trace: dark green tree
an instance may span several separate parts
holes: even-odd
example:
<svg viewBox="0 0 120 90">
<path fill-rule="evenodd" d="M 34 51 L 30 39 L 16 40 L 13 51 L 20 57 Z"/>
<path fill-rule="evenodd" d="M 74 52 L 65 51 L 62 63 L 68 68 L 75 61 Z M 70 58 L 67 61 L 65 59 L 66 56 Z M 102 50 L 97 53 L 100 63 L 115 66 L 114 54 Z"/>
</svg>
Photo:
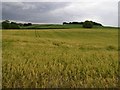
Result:
<svg viewBox="0 0 120 90">
<path fill-rule="evenodd" d="M 6 20 L 2 22 L 2 28 L 5 29 L 9 29 L 10 28 L 10 24 L 9 20 Z"/>
<path fill-rule="evenodd" d="M 11 23 L 10 25 L 10 29 L 19 29 L 19 26 L 15 23 Z"/>
<path fill-rule="evenodd" d="M 92 28 L 93 26 L 93 25 L 92 21 L 88 21 L 88 20 L 83 23 L 83 28 Z"/>
<path fill-rule="evenodd" d="M 20 28 L 18 24 L 15 22 L 11 22 L 11 24 L 9 20 L 6 20 L 2 22 L 2 28 L 5 29 L 19 29 Z"/>
</svg>

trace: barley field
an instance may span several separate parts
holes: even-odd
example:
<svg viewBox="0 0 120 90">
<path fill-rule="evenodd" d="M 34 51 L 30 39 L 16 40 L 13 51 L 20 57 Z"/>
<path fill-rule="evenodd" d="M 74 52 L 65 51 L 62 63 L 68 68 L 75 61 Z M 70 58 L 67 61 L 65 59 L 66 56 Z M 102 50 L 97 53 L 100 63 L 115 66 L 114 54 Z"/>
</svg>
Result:
<svg viewBox="0 0 120 90">
<path fill-rule="evenodd" d="M 117 79 L 118 71 L 118 29 L 102 28 L 84 29 L 79 29 L 45 29 L 37 30 L 33 29 L 29 30 L 3 30 L 2 33 L 2 87 L 5 88 L 99 88 L 109 88 L 116 87 L 118 83 L 118 77 Z"/>
</svg>

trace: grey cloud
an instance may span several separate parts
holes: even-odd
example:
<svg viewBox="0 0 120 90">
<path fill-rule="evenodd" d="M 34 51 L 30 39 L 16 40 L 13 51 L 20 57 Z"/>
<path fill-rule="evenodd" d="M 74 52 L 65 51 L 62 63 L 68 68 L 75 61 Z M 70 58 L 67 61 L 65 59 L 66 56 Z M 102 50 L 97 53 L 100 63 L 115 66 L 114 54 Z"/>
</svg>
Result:
<svg viewBox="0 0 120 90">
<path fill-rule="evenodd" d="M 118 15 L 117 6 L 117 2 L 94 2 L 90 3 L 86 2 L 3 2 L 2 5 L 2 18 L 5 19 L 20 21 L 30 22 L 37 23 L 62 23 L 64 21 L 85 21 L 83 20 L 89 19 L 103 23 L 105 25 L 110 25 L 117 26 L 117 19 Z"/>
<path fill-rule="evenodd" d="M 2 5 L 2 18 L 5 19 L 18 20 L 25 21 L 38 22 L 42 22 L 40 21 L 44 22 L 42 23 L 47 22 L 47 18 L 49 21 L 49 19 L 53 17 L 54 16 L 50 16 L 49 13 L 49 12 L 53 11 L 62 7 L 63 8 L 69 4 L 70 3 L 59 3 L 55 2 L 57 3 L 47 2 L 38 2 L 40 3 L 36 2 L 28 2 L 30 3 L 26 2 L 22 3 L 18 2 L 3 2 Z"/>
<path fill-rule="evenodd" d="M 2 2 L 25 2 L 23 1 L 28 2 L 95 2 L 96 0 L 5 0 Z M 98 3 L 99 2 L 103 2 L 107 1 L 108 2 L 113 1 L 114 2 L 118 2 L 120 0 L 97 0 Z"/>
</svg>

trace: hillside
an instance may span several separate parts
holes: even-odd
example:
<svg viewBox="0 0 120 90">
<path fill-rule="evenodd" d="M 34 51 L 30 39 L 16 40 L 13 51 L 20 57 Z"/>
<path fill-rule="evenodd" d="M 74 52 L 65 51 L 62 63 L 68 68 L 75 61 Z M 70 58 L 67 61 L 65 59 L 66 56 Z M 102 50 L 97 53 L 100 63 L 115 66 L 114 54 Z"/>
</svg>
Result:
<svg viewBox="0 0 120 90">
<path fill-rule="evenodd" d="M 107 88 L 116 87 L 118 81 L 117 77 L 118 73 L 118 30 L 116 29 L 105 29 L 100 28 L 96 29 L 85 29 L 81 28 L 83 29 L 49 29 L 44 29 L 38 30 L 34 29 L 28 30 L 29 29 L 19 30 L 3 30 L 3 34 L 2 36 L 3 40 L 2 45 L 2 55 L 3 59 L 2 64 L 2 72 L 3 80 L 2 78 L 3 88 L 11 88 L 9 87 L 16 88 L 22 87 L 25 88 L 34 88 L 32 87 L 39 88 L 54 88 L 58 87 L 63 88 L 75 88 L 73 87 L 80 88 L 99 88 L 97 87 L 103 88 Z"/>
</svg>

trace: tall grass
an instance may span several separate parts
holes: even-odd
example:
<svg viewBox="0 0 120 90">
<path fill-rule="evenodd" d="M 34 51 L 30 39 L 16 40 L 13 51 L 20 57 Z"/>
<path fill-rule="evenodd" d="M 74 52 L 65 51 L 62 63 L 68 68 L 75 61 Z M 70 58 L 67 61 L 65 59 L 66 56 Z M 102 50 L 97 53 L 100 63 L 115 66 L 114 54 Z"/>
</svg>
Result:
<svg viewBox="0 0 120 90">
<path fill-rule="evenodd" d="M 3 88 L 31 88 L 66 88 L 68 87 L 73 88 L 77 88 L 104 87 L 115 87 L 117 86 L 118 78 L 117 79 L 118 71 L 118 37 L 117 30 L 113 29 L 114 30 L 102 29 L 68 29 L 64 30 L 60 29 L 62 30 L 36 30 L 38 31 L 32 30 L 14 30 L 8 31 L 10 30 L 4 30 L 3 33 L 3 51 L 2 55 L 3 59 L 2 58 L 3 62 L 2 66 L 3 70 L 2 76 L 3 74 L 3 82 L 2 84 Z"/>
</svg>

